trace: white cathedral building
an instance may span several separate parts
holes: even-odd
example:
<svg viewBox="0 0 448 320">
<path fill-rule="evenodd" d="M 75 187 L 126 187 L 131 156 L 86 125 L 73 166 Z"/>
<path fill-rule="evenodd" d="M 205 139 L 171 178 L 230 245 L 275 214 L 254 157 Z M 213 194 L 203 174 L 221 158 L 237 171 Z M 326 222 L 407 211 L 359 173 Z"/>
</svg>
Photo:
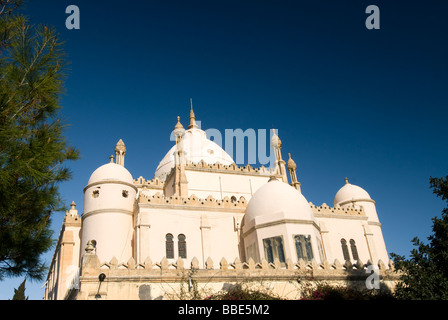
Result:
<svg viewBox="0 0 448 320">
<path fill-rule="evenodd" d="M 49 271 L 44 299 L 135 299 L 142 298 L 143 289 L 152 286 L 148 298 L 168 298 L 158 291 L 165 280 L 174 283 L 180 279 L 179 270 L 189 270 L 190 266 L 208 273 L 215 271 L 216 281 L 208 279 L 208 283 L 217 282 L 217 291 L 234 270 L 247 270 L 248 276 L 269 274 L 270 270 L 284 270 L 283 277 L 290 273 L 294 280 L 300 269 L 327 270 L 329 275 L 334 270 L 355 266 L 365 268 L 365 263 L 387 265 L 389 261 L 375 202 L 363 188 L 349 183 L 348 178 L 335 194 L 333 207 L 325 205 L 317 206 L 307 201 L 297 180 L 296 165 L 290 154 L 287 163 L 283 159 L 280 139 L 274 131 L 271 141 L 276 163 L 272 168 L 244 166 L 237 166 L 232 158 L 218 145 L 207 138 L 206 133 L 198 127 L 192 108 L 188 128 L 184 129 L 179 119 L 173 131 L 176 142 L 157 166 L 153 179 L 137 178 L 125 168 L 126 147 L 122 140 L 117 143 L 114 157 L 93 172 L 84 189 L 84 206 L 82 215 L 78 215 L 75 204 L 67 211 Z M 172 276 L 161 277 L 165 271 Z M 276 276 L 271 276 L 271 281 L 277 281 Z"/>
</svg>

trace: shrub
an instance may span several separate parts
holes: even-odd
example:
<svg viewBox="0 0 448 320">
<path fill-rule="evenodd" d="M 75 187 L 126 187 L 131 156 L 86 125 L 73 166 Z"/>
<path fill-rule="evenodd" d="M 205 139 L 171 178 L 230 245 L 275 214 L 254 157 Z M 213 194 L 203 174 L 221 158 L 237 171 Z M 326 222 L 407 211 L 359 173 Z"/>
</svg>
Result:
<svg viewBox="0 0 448 320">
<path fill-rule="evenodd" d="M 204 300 L 281 300 L 281 298 L 277 296 L 258 290 L 247 289 L 243 289 L 238 286 L 227 291 L 220 292 L 209 296 Z"/>
<path fill-rule="evenodd" d="M 373 290 L 358 290 L 344 286 L 333 286 L 326 284 L 320 284 L 314 289 L 310 289 L 306 291 L 301 300 L 374 300 L 382 299 L 380 300 L 394 299 L 392 294 L 388 292 L 379 291 Z"/>
</svg>

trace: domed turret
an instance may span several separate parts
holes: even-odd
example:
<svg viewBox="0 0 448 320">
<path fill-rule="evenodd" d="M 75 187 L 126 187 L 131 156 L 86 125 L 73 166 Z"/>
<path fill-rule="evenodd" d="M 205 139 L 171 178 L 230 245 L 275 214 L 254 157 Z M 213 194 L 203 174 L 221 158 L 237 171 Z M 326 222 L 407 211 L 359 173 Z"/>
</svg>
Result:
<svg viewBox="0 0 448 320">
<path fill-rule="evenodd" d="M 338 205 L 343 206 L 354 201 L 365 200 L 372 200 L 369 194 L 362 188 L 358 186 L 351 184 L 348 182 L 348 178 L 345 178 L 345 184 L 336 194 L 334 200 L 334 205 Z"/>
<path fill-rule="evenodd" d="M 137 190 L 133 183 L 133 178 L 129 171 L 122 165 L 113 163 L 113 156 L 111 156 L 111 162 L 100 167 L 93 172 L 84 191 L 84 212 L 82 216 L 82 241 L 81 248 L 85 248 L 89 240 L 96 244 L 96 253 L 100 261 L 110 261 L 114 256 L 120 261 L 127 261 L 132 255 L 132 249 L 131 242 L 133 235 L 133 213 Z"/>
<path fill-rule="evenodd" d="M 345 184 L 336 194 L 334 200 L 334 206 L 340 206 L 344 208 L 352 206 L 356 208 L 362 207 L 371 221 L 379 222 L 376 210 L 375 201 L 371 199 L 369 193 L 362 188 L 356 185 L 350 184 L 347 177 L 345 180 Z"/>
</svg>

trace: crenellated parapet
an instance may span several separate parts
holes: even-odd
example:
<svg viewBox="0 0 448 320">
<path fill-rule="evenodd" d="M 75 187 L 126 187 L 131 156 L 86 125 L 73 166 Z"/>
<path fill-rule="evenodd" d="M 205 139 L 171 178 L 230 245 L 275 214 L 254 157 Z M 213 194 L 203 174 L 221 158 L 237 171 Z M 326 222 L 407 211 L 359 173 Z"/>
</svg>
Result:
<svg viewBox="0 0 448 320">
<path fill-rule="evenodd" d="M 317 263 L 314 259 L 310 261 L 301 260 L 294 262 L 289 259 L 284 263 L 280 263 L 278 259 L 271 263 L 264 259 L 260 262 L 255 262 L 251 257 L 246 263 L 237 258 L 233 262 L 229 262 L 223 257 L 217 264 L 209 257 L 205 262 L 205 266 L 201 268 L 198 258 L 194 257 L 189 261 L 179 258 L 175 260 L 163 258 L 160 262 L 154 262 L 148 257 L 141 263 L 137 264 L 133 258 L 125 262 L 118 262 L 117 258 L 113 257 L 109 262 L 95 263 L 96 272 L 108 270 L 110 271 L 119 270 L 125 270 L 129 271 L 136 270 L 146 270 L 147 273 L 155 273 L 159 274 L 164 271 L 169 272 L 175 270 L 200 270 L 245 271 L 252 272 L 260 269 L 268 274 L 273 271 L 276 275 L 280 271 L 291 272 L 295 271 L 300 272 L 311 272 L 315 275 L 330 274 L 341 274 L 341 273 L 354 275 L 358 273 L 365 275 L 370 265 L 379 272 L 379 274 L 385 276 L 395 274 L 395 269 L 392 259 L 386 265 L 381 259 L 374 263 L 370 260 L 365 263 L 359 260 L 354 263 L 348 260 L 342 263 L 336 258 L 332 264 L 325 260 L 323 263 Z M 91 271 L 86 264 L 87 270 Z"/>
<path fill-rule="evenodd" d="M 134 185 L 139 188 L 146 188 L 144 187 L 155 189 L 153 188 L 159 189 L 163 189 L 164 185 L 164 182 L 157 178 L 155 178 L 151 180 L 147 180 L 140 176 L 139 178 L 135 179 L 134 180 Z"/>
<path fill-rule="evenodd" d="M 113 257 L 109 262 L 95 263 L 94 267 L 100 270 L 146 270 L 148 273 L 164 271 L 189 269 L 194 270 L 203 270 L 246 271 L 262 270 L 267 272 L 283 270 L 286 271 L 307 271 L 332 273 L 338 273 L 343 272 L 347 273 L 360 272 L 364 273 L 371 266 L 377 269 L 381 275 L 385 275 L 395 271 L 394 263 L 390 259 L 387 265 L 380 259 L 374 264 L 370 259 L 365 263 L 359 260 L 354 263 L 346 259 L 343 264 L 336 258 L 332 264 L 325 260 L 323 263 L 317 263 L 314 259 L 310 261 L 301 260 L 294 262 L 289 259 L 283 264 L 277 259 L 272 263 L 264 259 L 260 262 L 255 262 L 251 257 L 246 263 L 237 258 L 233 262 L 229 262 L 223 257 L 217 264 L 209 257 L 205 262 L 205 267 L 201 269 L 198 258 L 194 257 L 188 262 L 184 259 L 179 258 L 175 260 L 163 258 L 161 261 L 153 262 L 148 256 L 143 263 L 137 264 L 132 257 L 128 261 L 122 262 L 118 262 L 117 258 Z M 85 265 L 86 270 L 91 266 Z"/>
<path fill-rule="evenodd" d="M 229 165 L 224 165 L 219 163 L 209 164 L 202 160 L 198 163 L 188 162 L 184 165 L 186 169 L 195 169 L 205 171 L 211 170 L 214 172 L 224 173 L 255 174 L 270 176 L 276 173 L 275 168 L 267 168 L 263 165 L 258 168 L 255 168 L 248 164 L 244 166 L 238 166 L 237 164 L 233 163 Z"/>
<path fill-rule="evenodd" d="M 147 204 L 163 206 L 181 206 L 185 208 L 189 207 L 212 208 L 219 208 L 232 209 L 245 210 L 247 203 L 246 199 L 243 196 L 238 199 L 232 199 L 225 197 L 222 199 L 215 199 L 214 197 L 210 196 L 204 199 L 199 198 L 194 195 L 186 198 L 175 195 L 167 197 L 160 193 L 156 193 L 155 195 L 149 196 L 144 194 L 140 194 L 139 199 L 139 204 L 142 205 Z"/>
<path fill-rule="evenodd" d="M 367 216 L 363 208 L 354 208 L 353 206 L 345 208 L 339 206 L 331 207 L 324 203 L 320 206 L 315 205 L 311 202 L 309 202 L 309 203 L 314 214 L 315 216 L 334 215 L 343 215 L 358 216 L 363 217 Z"/>
</svg>

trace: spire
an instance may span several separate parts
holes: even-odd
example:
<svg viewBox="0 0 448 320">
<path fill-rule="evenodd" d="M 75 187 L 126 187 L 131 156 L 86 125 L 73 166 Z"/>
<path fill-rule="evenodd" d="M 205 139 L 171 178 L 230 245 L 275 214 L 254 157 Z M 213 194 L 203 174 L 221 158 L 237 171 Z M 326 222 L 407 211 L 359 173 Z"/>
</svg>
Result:
<svg viewBox="0 0 448 320">
<path fill-rule="evenodd" d="M 180 122 L 180 118 L 178 115 L 177 119 L 177 123 L 173 131 L 176 141 L 175 163 L 174 182 L 174 193 L 182 197 L 188 197 L 188 183 L 185 172 L 185 163 L 183 149 L 183 137 L 185 133 L 185 130 L 183 126 Z M 190 113 L 193 113 L 193 122 L 194 120 L 194 114 L 192 108 Z M 190 116 L 190 122 L 191 120 L 191 114 Z M 190 129 L 191 123 L 189 127 Z"/>
<path fill-rule="evenodd" d="M 273 148 L 275 157 L 275 163 L 277 170 L 278 174 L 282 176 L 282 181 L 286 183 L 288 183 L 286 171 L 286 165 L 285 167 L 286 162 L 282 159 L 281 150 L 281 146 L 282 144 L 280 139 L 276 133 L 276 129 L 272 129 L 273 134 L 271 140 L 271 147 Z"/>
<path fill-rule="evenodd" d="M 195 128 L 199 128 L 197 124 L 196 125 L 195 116 L 193 109 L 192 99 L 190 99 L 191 108 L 190 111 L 190 126 L 189 124 L 188 129 Z"/>
</svg>

